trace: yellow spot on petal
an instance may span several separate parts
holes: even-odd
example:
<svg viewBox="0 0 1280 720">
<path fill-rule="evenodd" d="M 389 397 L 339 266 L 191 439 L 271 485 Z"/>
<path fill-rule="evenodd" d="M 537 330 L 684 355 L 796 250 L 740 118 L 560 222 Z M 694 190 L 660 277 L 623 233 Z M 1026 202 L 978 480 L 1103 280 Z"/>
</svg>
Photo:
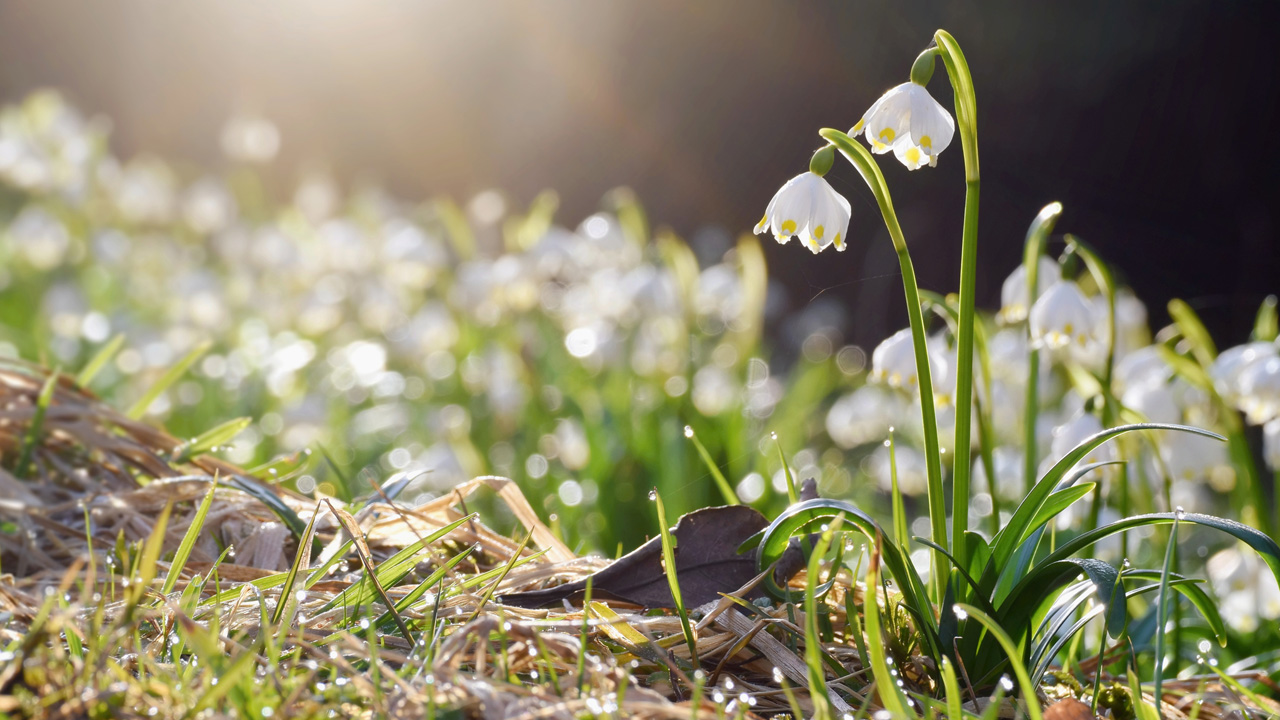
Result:
<svg viewBox="0 0 1280 720">
<path fill-rule="evenodd" d="M 862 130 L 866 119 L 860 119 L 853 127 L 851 130 L 851 134 L 856 134 Z"/>
<path fill-rule="evenodd" d="M 892 143 L 896 135 L 895 131 L 891 128 L 884 128 L 879 134 L 879 139 L 885 143 Z"/>
<path fill-rule="evenodd" d="M 920 152 L 917 148 L 913 147 L 907 150 L 904 155 L 905 159 L 912 165 L 919 165 L 921 156 Z"/>
<path fill-rule="evenodd" d="M 838 251 L 843 251 L 844 247 L 844 244 L 840 233 L 837 233 L 833 239 L 833 243 Z"/>
<path fill-rule="evenodd" d="M 919 145 L 927 151 L 925 152 L 931 151 L 931 139 L 929 136 L 925 135 L 919 139 Z"/>
<path fill-rule="evenodd" d="M 767 225 L 768 217 L 767 219 L 767 214 L 763 215 L 757 226 L 761 228 Z"/>
<path fill-rule="evenodd" d="M 1073 323 L 1068 322 L 1064 325 L 1062 330 L 1063 334 L 1068 335 L 1073 334 L 1074 330 Z"/>
<path fill-rule="evenodd" d="M 782 223 L 781 228 L 782 233 L 786 235 L 790 235 L 795 233 L 797 225 L 795 221 L 791 220 L 787 220 Z"/>
<path fill-rule="evenodd" d="M 824 233 L 824 226 L 820 225 L 813 230 L 813 237 L 818 240 L 822 240 Z"/>
</svg>

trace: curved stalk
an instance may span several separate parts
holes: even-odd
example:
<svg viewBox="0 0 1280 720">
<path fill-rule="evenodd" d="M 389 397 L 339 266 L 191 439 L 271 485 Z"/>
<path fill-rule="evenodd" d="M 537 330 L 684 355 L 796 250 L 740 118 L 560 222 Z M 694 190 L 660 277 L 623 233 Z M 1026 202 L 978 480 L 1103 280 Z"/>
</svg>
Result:
<svg viewBox="0 0 1280 720">
<path fill-rule="evenodd" d="M 1027 280 L 1027 309 L 1028 373 L 1024 409 L 1024 492 L 1029 493 L 1035 483 L 1037 466 L 1037 443 L 1036 422 L 1038 417 L 1039 383 L 1039 351 L 1030 335 L 1029 313 L 1038 295 L 1038 279 L 1039 259 L 1044 253 L 1048 237 L 1062 211 L 1062 205 L 1056 201 L 1042 208 L 1027 231 L 1024 252 L 1024 264 Z"/>
<path fill-rule="evenodd" d="M 976 127 L 976 99 L 972 79 L 963 53 L 953 37 L 944 30 L 937 30 L 935 39 L 954 91 L 956 115 L 965 167 L 966 193 L 962 237 L 956 388 L 955 454 L 953 462 L 952 549 L 959 562 L 967 563 L 964 534 L 968 529 L 971 463 L 971 429 L 973 393 L 974 315 L 975 311 L 976 255 L 980 179 Z"/>
<path fill-rule="evenodd" d="M 919 289 L 910 255 L 883 176 L 868 150 L 839 130 L 825 128 L 818 133 L 838 149 L 857 169 L 875 196 L 899 260 L 913 341 L 921 403 L 928 485 L 928 500 L 932 541 L 941 547 L 948 548 L 945 504 L 933 389 Z M 935 569 L 933 587 L 939 604 L 950 572 L 950 565 L 945 553 L 935 550 L 932 555 Z"/>
</svg>

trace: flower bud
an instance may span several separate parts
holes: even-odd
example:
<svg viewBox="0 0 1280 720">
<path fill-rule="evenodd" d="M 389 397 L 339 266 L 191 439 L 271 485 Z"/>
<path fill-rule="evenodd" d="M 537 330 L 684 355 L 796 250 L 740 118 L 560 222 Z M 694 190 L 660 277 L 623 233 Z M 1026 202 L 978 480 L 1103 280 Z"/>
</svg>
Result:
<svg viewBox="0 0 1280 720">
<path fill-rule="evenodd" d="M 811 172 L 820 177 L 825 176 L 829 171 L 834 163 L 835 153 L 835 146 L 828 144 L 814 153 L 811 159 L 809 168 Z"/>
</svg>

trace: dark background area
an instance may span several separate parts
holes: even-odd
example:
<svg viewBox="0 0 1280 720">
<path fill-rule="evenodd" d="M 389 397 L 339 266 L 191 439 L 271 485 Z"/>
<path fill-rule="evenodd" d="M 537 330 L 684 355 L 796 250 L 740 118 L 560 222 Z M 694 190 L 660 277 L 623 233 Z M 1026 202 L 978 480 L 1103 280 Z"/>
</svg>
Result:
<svg viewBox="0 0 1280 720">
<path fill-rule="evenodd" d="M 219 166 L 218 130 L 235 111 L 260 111 L 283 129 L 283 150 L 268 174 L 283 194 L 304 167 L 327 166 L 343 183 L 374 180 L 406 200 L 500 188 L 520 207 L 545 187 L 560 191 L 561 221 L 574 226 L 615 185 L 633 186 L 657 223 L 696 238 L 707 225 L 748 232 L 778 185 L 805 168 L 821 126 L 849 128 L 884 90 L 906 80 L 912 60 L 941 26 L 961 42 L 976 80 L 982 173 L 979 303 L 995 307 L 1002 279 L 1018 262 L 1026 226 L 1042 205 L 1058 199 L 1067 207 L 1058 229 L 1082 236 L 1115 264 L 1162 324 L 1167 300 L 1182 296 L 1201 312 L 1221 345 L 1243 341 L 1262 296 L 1280 290 L 1280 186 L 1275 38 L 1280 16 L 1272 2 L 992 2 L 794 3 L 751 1 L 340 2 L 336 0 L 223 1 L 167 4 L 125 2 L 0 2 L 0 101 L 14 102 L 36 87 L 58 87 L 84 112 L 110 117 L 117 154 L 155 153 L 188 165 Z M 766 242 L 773 275 L 789 286 L 792 310 L 821 297 L 845 300 L 852 340 L 869 345 L 906 323 L 895 259 L 869 192 L 843 163 L 830 178 L 855 206 L 847 253 L 819 255 Z M 958 138 L 934 168 L 909 173 L 888 155 L 883 163 L 924 288 L 955 290 L 963 200 L 962 158 Z M 929 89 L 949 109 L 953 102 L 941 65 Z"/>
</svg>

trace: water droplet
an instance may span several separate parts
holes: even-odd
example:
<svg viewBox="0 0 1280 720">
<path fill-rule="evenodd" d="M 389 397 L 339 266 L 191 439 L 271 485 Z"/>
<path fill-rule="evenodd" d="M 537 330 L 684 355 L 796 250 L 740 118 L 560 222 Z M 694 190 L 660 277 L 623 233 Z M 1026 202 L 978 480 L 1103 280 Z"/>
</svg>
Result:
<svg viewBox="0 0 1280 720">
<path fill-rule="evenodd" d="M 892 444 L 890 440 L 886 439 L 883 443 L 884 448 L 885 447 L 891 447 Z"/>
<path fill-rule="evenodd" d="M 1175 515 L 1178 520 L 1185 520 L 1186 512 L 1182 506 L 1177 506 L 1175 510 Z"/>
<path fill-rule="evenodd" d="M 363 618 L 359 623 L 359 627 L 363 630 L 366 630 L 371 626 L 367 618 Z"/>
<path fill-rule="evenodd" d="M 784 679 L 784 675 L 780 668 L 774 667 L 772 670 L 772 677 L 775 682 L 781 684 Z"/>
<path fill-rule="evenodd" d="M 724 686 L 726 690 L 731 690 L 735 688 L 735 684 L 732 678 L 726 678 Z"/>
<path fill-rule="evenodd" d="M 999 681 L 1000 687 L 1006 692 L 1010 692 L 1014 689 L 1014 684 L 1012 680 L 1007 676 L 1002 676 Z"/>
<path fill-rule="evenodd" d="M 770 438 L 776 441 L 778 438 L 778 436 L 776 432 L 771 432 L 770 434 Z"/>
<path fill-rule="evenodd" d="M 967 620 L 968 616 L 967 612 L 959 605 L 953 605 L 953 611 L 958 621 L 962 621 Z"/>
<path fill-rule="evenodd" d="M 723 703 L 725 699 L 725 696 L 722 691 L 716 690 L 711 697 L 713 701 L 718 704 Z"/>
<path fill-rule="evenodd" d="M 651 489 L 648 494 L 649 501 L 657 501 L 658 495 L 655 489 Z"/>
<path fill-rule="evenodd" d="M 694 429 L 689 425 L 684 426 L 684 434 L 686 438 L 694 438 Z"/>
</svg>

